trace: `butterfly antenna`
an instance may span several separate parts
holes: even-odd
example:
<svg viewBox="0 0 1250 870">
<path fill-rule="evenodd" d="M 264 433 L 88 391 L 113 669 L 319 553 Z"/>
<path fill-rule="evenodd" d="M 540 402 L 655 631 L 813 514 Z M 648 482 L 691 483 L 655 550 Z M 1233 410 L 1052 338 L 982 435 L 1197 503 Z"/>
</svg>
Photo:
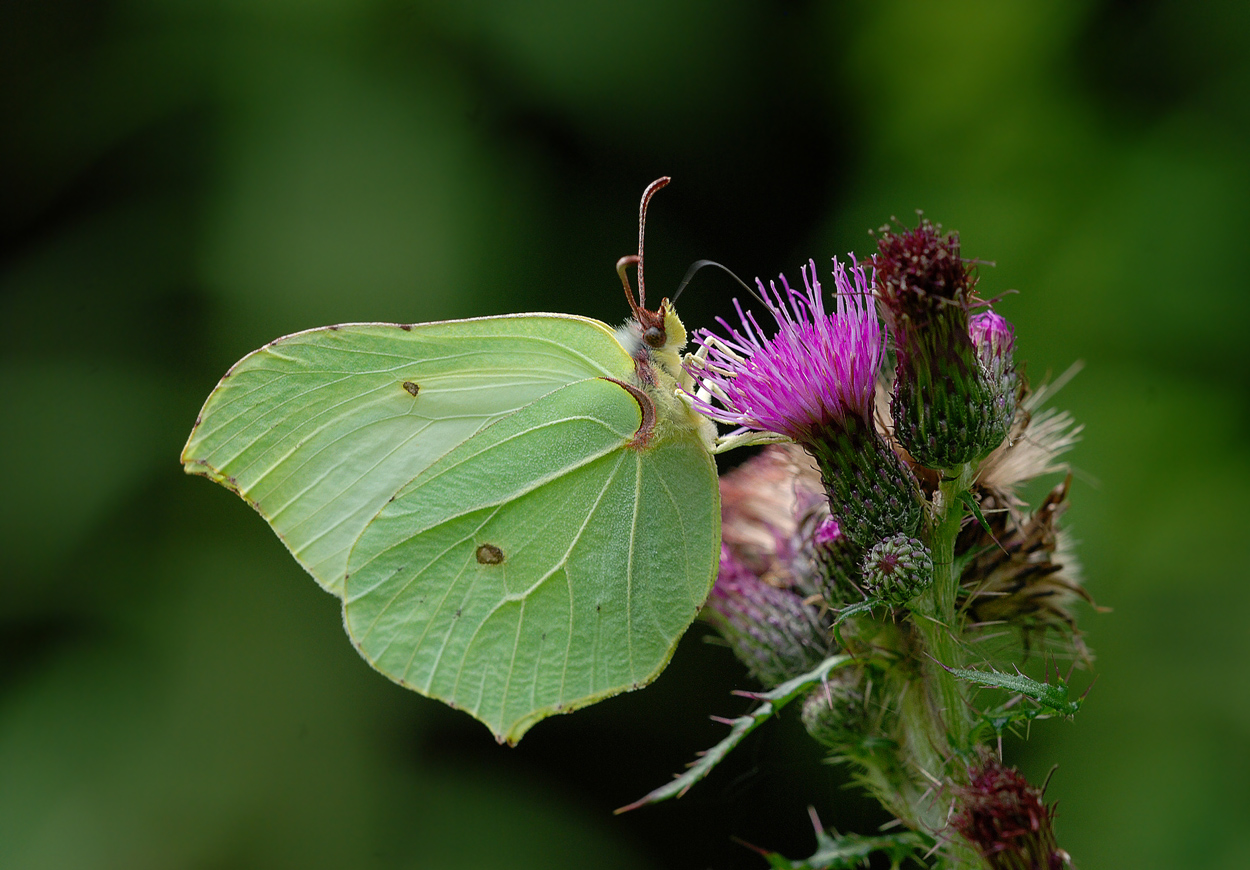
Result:
<svg viewBox="0 0 1250 870">
<path fill-rule="evenodd" d="M 637 255 L 627 255 L 619 259 L 616 265 L 616 269 L 622 282 L 629 307 L 635 319 L 639 319 L 639 306 L 636 300 L 626 272 L 627 267 L 640 261 Z"/>
<path fill-rule="evenodd" d="M 754 298 L 767 308 L 768 304 L 755 289 L 750 286 L 725 265 L 705 259 L 694 262 L 687 271 L 676 292 L 671 296 L 671 301 L 675 303 L 680 294 L 698 271 L 707 266 L 712 266 L 722 270 L 730 276 Z"/>
<path fill-rule="evenodd" d="M 645 189 L 641 200 L 639 218 L 639 242 L 637 260 L 638 306 L 645 309 L 645 286 L 643 269 L 644 265 L 643 261 L 646 211 L 649 201 L 655 192 L 667 185 L 672 180 L 667 175 L 654 181 Z"/>
</svg>

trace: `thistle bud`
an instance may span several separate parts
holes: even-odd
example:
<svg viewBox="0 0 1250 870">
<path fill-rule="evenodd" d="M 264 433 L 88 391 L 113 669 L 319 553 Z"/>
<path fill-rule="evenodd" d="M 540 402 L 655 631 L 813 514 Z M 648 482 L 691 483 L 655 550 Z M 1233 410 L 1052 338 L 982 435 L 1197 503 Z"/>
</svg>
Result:
<svg viewBox="0 0 1250 870">
<path fill-rule="evenodd" d="M 834 518 L 826 516 L 815 531 L 812 540 L 812 550 L 817 569 L 819 591 L 826 603 L 834 607 L 849 603 L 862 597 L 858 589 L 862 549 L 851 543 L 841 531 L 840 525 Z"/>
<path fill-rule="evenodd" d="M 1071 865 L 1069 854 L 1057 847 L 1053 827 L 1054 808 L 1043 804 L 1041 790 L 1031 786 L 1017 770 L 1007 767 L 994 755 L 984 753 L 979 763 L 972 769 L 969 784 L 956 790 L 957 811 L 951 820 L 951 826 L 973 845 L 993 870 L 1060 870 Z"/>
<path fill-rule="evenodd" d="M 933 565 L 929 549 L 920 541 L 902 534 L 895 534 L 881 541 L 869 550 L 863 561 L 863 586 L 870 595 L 880 598 L 895 606 L 901 606 L 930 585 L 933 579 Z"/>
<path fill-rule="evenodd" d="M 763 581 L 734 557 L 728 548 L 723 546 L 718 577 L 704 612 L 706 618 L 725 638 L 736 655 L 763 685 L 771 687 L 813 668 L 829 653 L 829 640 L 819 621 L 818 612 L 792 591 L 775 587 Z"/>
<path fill-rule="evenodd" d="M 811 691 L 805 698 L 801 714 L 803 725 L 811 737 L 826 747 L 836 749 L 862 742 L 869 728 L 869 720 L 864 690 L 865 676 L 861 669 L 845 669 L 833 672 L 825 682 Z"/>
<path fill-rule="evenodd" d="M 991 310 L 987 309 L 970 317 L 969 326 L 970 335 L 988 382 L 993 390 L 995 413 L 1004 432 L 1009 431 L 1014 418 L 1020 381 L 1014 366 L 1014 330 L 1007 320 Z"/>
<path fill-rule="evenodd" d="M 923 219 L 918 227 L 899 233 L 883 227 L 874 261 L 877 291 L 887 320 L 895 337 L 898 361 L 891 407 L 897 439 L 916 461 L 931 468 L 953 468 L 985 454 L 1002 442 L 1008 430 L 999 407 L 999 396 L 981 364 L 969 332 L 969 311 L 975 279 L 971 267 L 961 258 L 958 234 L 942 234 L 941 227 Z"/>
<path fill-rule="evenodd" d="M 1014 330 L 1010 322 L 989 308 L 969 318 L 969 332 L 981 363 L 988 369 L 993 370 L 1004 365 L 1011 367 L 1014 348 Z"/>
</svg>

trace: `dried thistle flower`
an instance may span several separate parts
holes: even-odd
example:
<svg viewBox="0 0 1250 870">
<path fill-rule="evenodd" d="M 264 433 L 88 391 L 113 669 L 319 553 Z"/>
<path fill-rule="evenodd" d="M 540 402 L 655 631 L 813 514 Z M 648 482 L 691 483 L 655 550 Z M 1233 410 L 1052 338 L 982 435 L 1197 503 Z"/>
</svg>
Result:
<svg viewBox="0 0 1250 870">
<path fill-rule="evenodd" d="M 1019 630 L 1026 649 L 1039 634 L 1053 629 L 1083 658 L 1089 659 L 1071 609 L 1078 598 L 1093 603 L 1081 584 L 1080 566 L 1072 549 L 1070 536 L 1058 523 L 1067 508 L 1071 475 L 1053 489 L 1034 512 L 1027 512 L 1018 490 L 1038 476 L 1069 471 L 1060 457 L 1074 445 L 1082 428 L 1074 425 L 1070 415 L 1039 407 L 1072 375 L 1075 368 L 1057 382 L 1026 395 L 1020 405 L 1008 440 L 980 463 L 975 487 L 989 530 L 971 522 L 963 528 L 956 542 L 956 555 L 970 558 L 960 577 L 959 606 L 974 625 L 1008 624 Z"/>
<path fill-rule="evenodd" d="M 986 515 L 990 530 L 971 524 L 963 529 L 956 546 L 957 554 L 974 554 L 960 577 L 959 603 L 971 624 L 1010 624 L 1018 629 L 1027 648 L 1035 636 L 1051 628 L 1070 641 L 1081 656 L 1088 658 L 1070 607 L 1079 598 L 1093 602 L 1080 584 L 1079 566 L 1063 532 L 1056 525 L 1066 508 L 1070 477 L 1054 488 L 1031 517 L 1016 520 L 1008 510 L 992 511 Z"/>
</svg>

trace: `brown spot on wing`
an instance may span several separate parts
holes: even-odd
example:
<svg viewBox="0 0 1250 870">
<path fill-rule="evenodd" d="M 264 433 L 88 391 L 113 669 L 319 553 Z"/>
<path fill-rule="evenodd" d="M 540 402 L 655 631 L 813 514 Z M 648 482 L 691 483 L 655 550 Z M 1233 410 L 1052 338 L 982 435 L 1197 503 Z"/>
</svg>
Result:
<svg viewBox="0 0 1250 870">
<path fill-rule="evenodd" d="M 483 544 L 478 546 L 476 553 L 476 559 L 479 564 L 488 565 L 496 565 L 504 562 L 504 555 L 502 550 L 498 547 L 492 544 Z"/>
</svg>

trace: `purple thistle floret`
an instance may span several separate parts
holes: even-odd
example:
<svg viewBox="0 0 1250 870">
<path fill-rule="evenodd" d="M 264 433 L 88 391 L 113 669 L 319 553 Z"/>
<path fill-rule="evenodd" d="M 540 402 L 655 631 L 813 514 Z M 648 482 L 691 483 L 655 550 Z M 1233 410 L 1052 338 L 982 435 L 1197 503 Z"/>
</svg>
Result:
<svg viewBox="0 0 1250 870">
<path fill-rule="evenodd" d="M 839 523 L 830 515 L 824 518 L 814 532 L 813 539 L 814 544 L 819 547 L 833 546 L 843 540 L 844 536 L 841 531 Z"/>
<path fill-rule="evenodd" d="M 994 362 L 1010 356 L 1014 350 L 1014 330 L 1010 322 L 989 308 L 969 318 L 969 334 L 983 364 L 989 366 Z"/>
<path fill-rule="evenodd" d="M 693 407 L 712 419 L 740 427 L 736 434 L 751 430 L 776 432 L 806 444 L 831 425 L 840 426 L 849 416 L 868 421 L 873 410 L 876 380 L 884 352 L 884 339 L 871 292 L 872 281 L 854 259 L 849 270 L 834 257 L 836 299 L 833 313 L 827 313 L 813 260 L 802 271 L 806 293 L 792 289 L 782 274 L 782 291 L 771 281 L 768 289 L 757 279 L 760 292 L 778 325 L 776 334 L 768 339 L 754 316 L 734 301 L 742 326 L 740 331 L 718 317 L 727 337 L 699 329 L 694 341 L 706 349 L 706 360 L 692 364 L 691 375 L 718 403 L 693 396 Z"/>
<path fill-rule="evenodd" d="M 984 368 L 990 390 L 990 411 L 1004 434 L 1009 431 L 1014 418 L 1018 395 L 1019 379 L 1014 367 L 1014 330 L 1011 323 L 989 308 L 969 318 L 969 334 L 976 351 L 978 359 Z"/>
</svg>

